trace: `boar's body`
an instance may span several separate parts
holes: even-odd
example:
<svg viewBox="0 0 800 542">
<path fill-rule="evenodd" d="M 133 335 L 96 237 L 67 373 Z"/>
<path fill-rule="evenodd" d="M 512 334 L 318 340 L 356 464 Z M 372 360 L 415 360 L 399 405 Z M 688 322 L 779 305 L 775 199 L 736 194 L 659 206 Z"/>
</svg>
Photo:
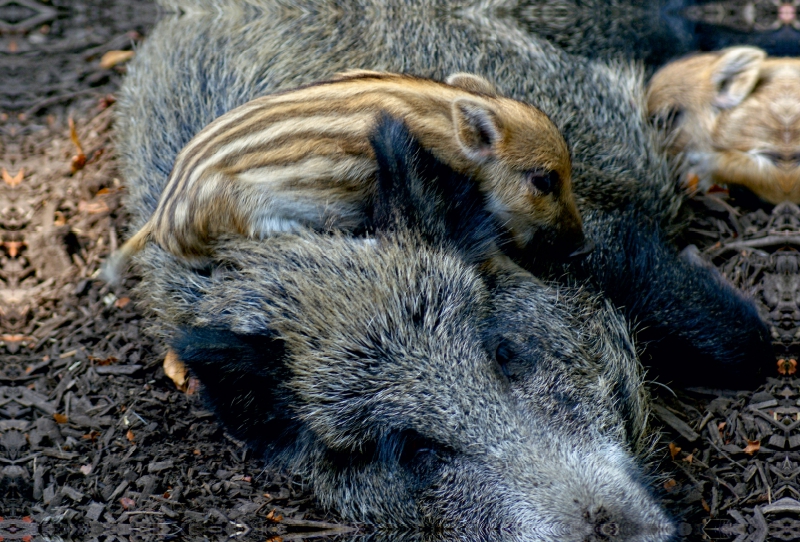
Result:
<svg viewBox="0 0 800 542">
<path fill-rule="evenodd" d="M 640 368 L 623 319 L 606 303 L 581 291 L 544 286 L 527 273 L 494 273 L 490 289 L 472 264 L 493 251 L 491 233 L 497 226 L 481 206 L 482 198 L 468 178 L 455 174 L 417 146 L 398 121 L 381 122 L 374 144 L 380 168 L 375 240 L 308 234 L 279 236 L 257 243 L 241 239 L 222 244 L 213 274 L 195 281 L 190 296 L 169 258 L 162 261 L 166 272 L 148 283 L 152 295 L 173 299 L 165 321 L 177 323 L 176 353 L 200 376 L 212 405 L 227 426 L 262 452 L 276 466 L 286 466 L 309 479 L 320 502 L 352 520 L 373 523 L 383 531 L 397 528 L 462 534 L 462 539 L 584 541 L 602 533 L 605 540 L 669 540 L 674 527 L 652 496 L 641 462 L 648 447 L 646 395 L 642 386 Z M 471 228 L 463 229 L 459 210 L 474 217 Z M 415 211 L 392 213 L 413 202 Z"/>
<path fill-rule="evenodd" d="M 166 3 L 186 9 L 187 14 L 161 22 L 138 53 L 120 96 L 119 141 L 123 169 L 130 191 L 129 207 L 136 230 L 152 215 L 177 153 L 204 126 L 218 116 L 259 95 L 310 83 L 346 69 L 372 69 L 411 73 L 441 79 L 457 71 L 473 72 L 496 82 L 503 94 L 534 104 L 549 115 L 568 141 L 573 155 L 573 186 L 587 236 L 597 246 L 590 256 L 566 268 L 535 256 L 553 253 L 552 247 L 533 245 L 528 253 L 511 255 L 538 274 L 547 274 L 569 283 L 585 284 L 602 293 L 646 334 L 655 371 L 669 378 L 716 385 L 752 385 L 762 368 L 771 362 L 768 331 L 751 303 L 704 268 L 681 259 L 669 240 L 679 227 L 675 220 L 681 201 L 653 129 L 645 119 L 641 69 L 621 63 L 607 64 L 569 55 L 515 27 L 490 17 L 492 2 L 445 3 L 438 0 L 416 0 L 414 5 L 363 0 L 345 5 L 329 1 L 288 2 L 261 0 L 234 2 L 175 0 Z M 146 279 L 159 269 L 140 257 Z M 687 370 L 697 363 L 705 364 L 702 372 Z"/>
</svg>

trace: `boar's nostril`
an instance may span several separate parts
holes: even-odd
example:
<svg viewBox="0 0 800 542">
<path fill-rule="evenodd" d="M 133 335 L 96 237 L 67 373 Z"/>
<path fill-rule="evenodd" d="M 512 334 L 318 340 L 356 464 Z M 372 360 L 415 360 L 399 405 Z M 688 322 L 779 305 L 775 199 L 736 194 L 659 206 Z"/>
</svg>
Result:
<svg viewBox="0 0 800 542">
<path fill-rule="evenodd" d="M 595 247 L 595 243 L 587 238 L 576 250 L 569 254 L 569 258 L 578 258 L 583 257 L 587 255 L 593 251 Z"/>
<path fill-rule="evenodd" d="M 620 531 L 619 525 L 613 521 L 604 521 L 598 522 L 595 526 L 595 530 L 598 535 L 604 540 L 619 535 Z"/>
</svg>

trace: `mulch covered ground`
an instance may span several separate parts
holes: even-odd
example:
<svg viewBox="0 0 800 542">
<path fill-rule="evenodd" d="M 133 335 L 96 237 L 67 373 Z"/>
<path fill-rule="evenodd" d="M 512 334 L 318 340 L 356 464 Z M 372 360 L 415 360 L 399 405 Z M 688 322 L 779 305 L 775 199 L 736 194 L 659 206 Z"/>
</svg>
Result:
<svg viewBox="0 0 800 542">
<path fill-rule="evenodd" d="M 128 293 L 136 277 L 113 289 L 90 278 L 105 257 L 117 247 L 126 230 L 112 136 L 113 94 L 125 70 L 124 55 L 108 51 L 128 51 L 152 26 L 157 12 L 148 2 L 84 1 L 79 8 L 67 9 L 68 1 L 17 1 L 12 25 L 0 26 L 0 67 L 21 75 L 21 85 L 0 88 L 0 165 L 0 445 L 0 540 L 29 540 L 48 536 L 79 540 L 137 540 L 178 538 L 184 540 L 297 540 L 320 535 L 340 536 L 349 529 L 315 508 L 312 494 L 288 474 L 268 471 L 241 443 L 227 435 L 204 408 L 192 381 L 181 390 L 163 373 L 164 348 L 149 337 L 146 322 Z M 666 503 L 681 520 L 685 540 L 800 540 L 800 381 L 794 377 L 800 342 L 800 210 L 792 204 L 765 209 L 718 192 L 692 201 L 694 216 L 687 237 L 728 279 L 758 300 L 764 319 L 772 325 L 778 359 L 766 386 L 744 392 L 698 389 L 669 391 L 653 385 L 659 397 L 653 412 L 666 429 L 656 452 Z M 0 18 L 11 18 L 1 5 Z"/>
</svg>

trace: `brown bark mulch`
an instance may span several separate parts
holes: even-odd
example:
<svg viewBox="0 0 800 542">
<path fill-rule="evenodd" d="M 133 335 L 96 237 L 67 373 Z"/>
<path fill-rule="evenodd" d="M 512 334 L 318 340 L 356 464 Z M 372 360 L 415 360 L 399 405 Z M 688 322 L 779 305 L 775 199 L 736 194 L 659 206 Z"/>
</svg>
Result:
<svg viewBox="0 0 800 542">
<path fill-rule="evenodd" d="M 164 348 L 147 334 L 147 322 L 128 295 L 135 276 L 113 289 L 90 278 L 125 234 L 126 218 L 119 203 L 123 194 L 112 139 L 113 93 L 125 71 L 124 62 L 104 69 L 99 61 L 108 51 L 127 50 L 151 27 L 157 13 L 150 2 L 88 1 L 76 8 L 67 1 L 18 0 L 12 27 L 0 25 L 0 68 L 23 77 L 0 89 L 0 331 L 0 538 L 4 540 L 70 539 L 79 540 L 297 540 L 320 536 L 352 536 L 338 520 L 316 509 L 313 497 L 299 479 L 269 470 L 217 424 L 196 393 L 179 391 L 163 371 Z M 693 198 L 691 224 L 685 238 L 729 280 L 758 301 L 763 319 L 771 324 L 778 360 L 766 384 L 754 391 L 652 388 L 659 394 L 653 414 L 665 431 L 656 451 L 667 506 L 680 520 L 684 540 L 800 540 L 800 383 L 795 372 L 800 344 L 800 208 L 791 204 L 765 208 L 722 193 Z"/>
</svg>

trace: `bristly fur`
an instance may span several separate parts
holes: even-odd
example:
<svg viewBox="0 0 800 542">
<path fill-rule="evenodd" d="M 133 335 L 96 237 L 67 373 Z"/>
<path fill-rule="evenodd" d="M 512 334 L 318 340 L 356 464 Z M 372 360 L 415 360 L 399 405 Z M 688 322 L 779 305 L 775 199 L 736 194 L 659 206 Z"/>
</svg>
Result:
<svg viewBox="0 0 800 542">
<path fill-rule="evenodd" d="M 382 114 L 370 139 L 378 167 L 377 185 L 372 214 L 372 226 L 377 232 L 390 233 L 399 229 L 409 229 L 420 233 L 428 244 L 458 253 L 468 263 L 480 263 L 496 255 L 500 228 L 494 216 L 486 210 L 485 198 L 475 182 L 467 176 L 456 172 L 439 161 L 415 140 L 402 120 Z"/>
<path fill-rule="evenodd" d="M 626 261 L 629 250 L 676 257 L 676 249 L 667 240 L 682 227 L 674 218 L 682 202 L 661 149 L 657 132 L 647 121 L 641 69 L 626 64 L 594 62 L 571 56 L 521 30 L 489 16 L 493 1 L 464 0 L 462 12 L 441 0 L 414 0 L 413 6 L 367 0 L 343 3 L 324 0 L 286 2 L 259 0 L 220 2 L 216 0 L 173 0 L 194 9 L 194 13 L 160 22 L 129 67 L 129 77 L 119 96 L 118 134 L 122 168 L 130 191 L 129 207 L 136 230 L 153 214 L 176 155 L 201 128 L 220 115 L 262 94 L 295 88 L 352 68 L 410 72 L 441 80 L 451 73 L 467 71 L 493 80 L 505 95 L 534 104 L 548 114 L 572 148 L 573 186 L 588 238 L 617 261 Z M 763 364 L 771 351 L 762 323 L 752 318 L 753 302 L 735 298 L 725 314 L 710 306 L 707 319 L 693 316 L 703 312 L 709 290 L 691 281 L 683 283 L 666 282 L 657 261 L 652 266 L 638 268 L 639 278 L 624 275 L 633 268 L 620 265 L 613 279 L 620 289 L 636 283 L 638 290 L 630 294 L 641 299 L 638 321 L 654 321 L 665 308 L 657 304 L 669 299 L 671 320 L 661 322 L 658 339 L 667 352 L 673 339 L 704 337 L 703 357 L 722 366 L 730 356 L 753 365 Z M 566 281 L 578 280 L 599 292 L 606 288 L 603 256 L 567 270 Z M 657 246 L 616 245 L 604 230 L 646 228 L 655 222 L 665 234 L 632 239 Z M 231 15 L 227 10 L 246 5 L 255 19 Z M 202 5 L 219 6 L 219 13 L 203 13 Z M 149 277 L 151 264 L 139 257 L 144 274 Z M 548 248 L 533 248 L 533 255 L 548 253 Z M 685 331 L 689 321 L 695 328 L 691 335 Z M 565 269 L 558 268 L 553 275 L 560 278 Z M 740 329 L 733 338 L 730 329 Z"/>
<path fill-rule="evenodd" d="M 617 306 L 635 326 L 637 339 L 643 346 L 643 359 L 665 382 L 735 388 L 747 388 L 763 380 L 773 359 L 769 330 L 760 318 L 754 305 L 716 272 L 681 257 L 667 242 L 662 228 L 652 219 L 635 210 L 621 210 L 608 216 L 597 225 L 605 223 L 605 228 L 597 228 L 597 248 L 582 261 L 573 265 L 573 274 L 591 281 Z M 659 288 L 650 287 L 654 275 L 658 276 Z M 714 323 L 727 322 L 727 326 L 709 325 L 709 320 Z"/>
<path fill-rule="evenodd" d="M 383 118 L 372 140 L 380 167 L 375 226 L 381 237 L 378 241 L 313 234 L 287 235 L 256 242 L 241 240 L 220 245 L 214 274 L 195 280 L 200 306 L 172 305 L 182 330 L 172 347 L 203 380 L 212 407 L 235 433 L 260 449 L 274 466 L 288 465 L 309 480 L 319 500 L 349 519 L 377 524 L 378 529 L 410 528 L 455 534 L 459 539 L 582 542 L 597 531 L 610 533 L 609 541 L 668 541 L 675 529 L 650 492 L 650 481 L 636 460 L 648 451 L 647 400 L 636 355 L 623 319 L 607 304 L 580 291 L 547 287 L 525 274 L 497 275 L 491 292 L 461 254 L 481 260 L 470 244 L 477 234 L 457 224 L 452 210 L 462 206 L 483 209 L 469 178 L 449 170 L 418 146 L 400 120 Z M 167 266 L 149 285 L 154 296 L 173 299 L 185 286 L 173 271 L 176 261 L 154 247 L 149 250 Z M 491 222 L 478 220 L 475 227 L 492 229 Z M 443 197 L 464 198 L 443 204 Z"/>
<path fill-rule="evenodd" d="M 569 150 L 560 133 L 543 113 L 530 105 L 498 95 L 489 81 L 468 73 L 454 73 L 445 82 L 399 74 L 354 69 L 328 80 L 256 98 L 218 118 L 202 129 L 179 153 L 153 216 L 109 261 L 103 275 L 112 276 L 126 260 L 152 241 L 189 262 L 201 264 L 218 236 L 232 233 L 258 239 L 306 227 L 319 231 L 335 230 L 357 233 L 363 231 L 375 180 L 375 159 L 367 138 L 382 111 L 402 119 L 414 136 L 442 162 L 471 178 L 486 196 L 488 206 L 520 249 L 543 237 L 549 239 L 550 252 L 538 256 L 557 259 L 578 249 L 584 242 L 581 220 L 572 194 Z"/>
</svg>

